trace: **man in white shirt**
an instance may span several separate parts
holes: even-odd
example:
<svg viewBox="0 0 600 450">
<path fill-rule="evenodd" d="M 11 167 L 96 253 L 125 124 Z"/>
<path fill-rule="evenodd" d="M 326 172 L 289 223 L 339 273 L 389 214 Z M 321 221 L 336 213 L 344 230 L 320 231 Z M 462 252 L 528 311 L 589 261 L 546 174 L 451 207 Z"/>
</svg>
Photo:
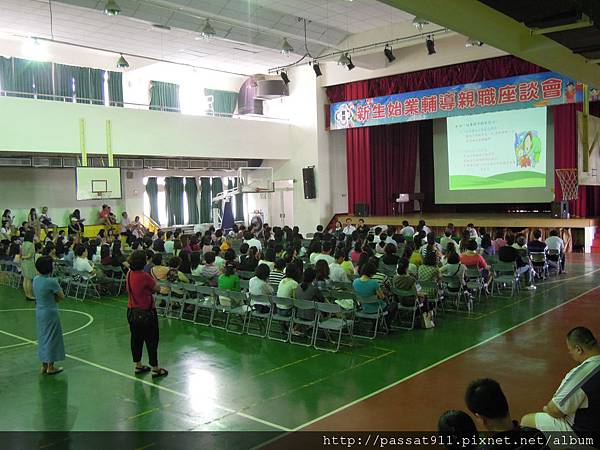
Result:
<svg viewBox="0 0 600 450">
<path fill-rule="evenodd" d="M 351 218 L 347 218 L 345 222 L 345 226 L 342 231 L 342 233 L 346 236 L 351 236 L 352 234 L 356 229 L 356 227 L 352 224 L 352 220 Z"/>
<path fill-rule="evenodd" d="M 95 271 L 93 266 L 91 262 L 87 258 L 87 250 L 83 244 L 76 244 L 74 250 L 75 258 L 73 264 L 73 269 L 80 272 L 88 273 L 93 276 L 95 275 Z"/>
<path fill-rule="evenodd" d="M 441 237 L 440 242 L 441 247 L 444 254 L 447 253 L 448 246 L 449 244 L 453 246 L 455 252 L 458 252 L 459 248 L 458 249 L 458 244 L 456 242 L 452 237 L 452 230 L 450 229 L 446 229 L 443 237 Z"/>
<path fill-rule="evenodd" d="M 380 227 L 376 227 L 374 230 L 374 238 L 373 242 L 374 244 L 378 244 L 379 243 L 381 239 L 380 236 L 382 232 L 382 228 Z"/>
<path fill-rule="evenodd" d="M 250 232 L 246 232 L 244 236 L 244 240 L 243 242 L 248 244 L 250 248 L 251 247 L 255 247 L 259 250 L 257 251 L 262 251 L 262 245 L 260 241 L 254 237 L 254 235 Z"/>
<path fill-rule="evenodd" d="M 550 401 L 543 408 L 543 412 L 528 414 L 522 418 L 521 425 L 538 428 L 542 432 L 574 432 L 580 436 L 591 435 L 598 432 L 600 421 L 600 346 L 591 331 L 584 327 L 576 327 L 567 333 L 567 346 L 569 354 L 579 364 L 568 372 Z"/>
<path fill-rule="evenodd" d="M 349 282 L 348 276 L 346 272 L 342 267 L 341 264 L 345 259 L 345 255 L 343 250 L 338 250 L 335 254 L 335 261 L 329 265 L 330 272 L 329 277 L 331 281 L 336 282 Z"/>
<path fill-rule="evenodd" d="M 328 265 L 330 265 L 335 262 L 335 258 L 331 256 L 331 253 L 333 249 L 333 245 L 331 241 L 327 241 L 322 244 L 322 251 L 316 256 L 315 256 L 313 264 L 317 264 L 315 263 L 320 260 L 324 260 L 326 261 Z"/>
<path fill-rule="evenodd" d="M 411 226 L 410 226 L 408 221 L 405 219 L 402 223 L 403 227 L 400 231 L 400 234 L 404 235 L 406 239 L 408 237 L 413 238 L 415 234 L 415 229 Z"/>
<path fill-rule="evenodd" d="M 565 245 L 563 240 L 559 236 L 559 232 L 555 229 L 550 230 L 550 235 L 545 241 L 548 251 L 558 252 L 558 258 L 550 254 L 548 257 L 548 262 L 552 267 L 556 268 L 560 268 L 560 271 L 564 273 L 565 265 Z"/>
<path fill-rule="evenodd" d="M 418 228 L 422 229 L 425 233 L 426 235 L 430 233 L 431 231 L 431 230 L 426 224 L 425 220 L 421 219 L 418 224 Z"/>
<path fill-rule="evenodd" d="M 120 226 L 120 232 L 121 234 L 129 232 L 131 227 L 131 221 L 128 216 L 127 212 L 123 212 L 121 221 Z"/>
</svg>

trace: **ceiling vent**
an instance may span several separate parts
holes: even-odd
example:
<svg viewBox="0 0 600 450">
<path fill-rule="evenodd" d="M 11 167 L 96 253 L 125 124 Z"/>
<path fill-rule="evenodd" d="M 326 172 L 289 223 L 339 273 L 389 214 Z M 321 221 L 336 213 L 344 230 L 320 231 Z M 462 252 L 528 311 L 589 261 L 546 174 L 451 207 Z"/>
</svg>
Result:
<svg viewBox="0 0 600 450">
<path fill-rule="evenodd" d="M 209 167 L 209 161 L 207 160 L 191 160 L 190 163 L 190 168 L 193 169 L 208 169 Z"/>
<path fill-rule="evenodd" d="M 62 164 L 63 162 L 63 167 L 70 168 L 77 167 L 78 163 L 78 159 L 75 157 L 63 157 L 63 159 Z"/>
<path fill-rule="evenodd" d="M 168 160 L 164 159 L 144 159 L 144 167 L 150 169 L 167 169 L 168 167 Z"/>
<path fill-rule="evenodd" d="M 31 158 L 0 158 L 0 166 L 19 167 L 30 167 L 32 166 L 32 162 Z"/>
<path fill-rule="evenodd" d="M 32 159 L 33 167 L 44 168 L 59 168 L 63 167 L 62 157 L 33 157 Z"/>
<path fill-rule="evenodd" d="M 230 167 L 230 162 L 227 160 L 209 160 L 209 167 L 215 169 L 229 169 Z"/>
<path fill-rule="evenodd" d="M 234 160 L 230 161 L 230 168 L 233 169 L 237 170 L 238 169 L 241 167 L 248 167 L 248 161 L 245 160 L 241 161 L 232 161 Z"/>
<path fill-rule="evenodd" d="M 168 168 L 171 169 L 189 169 L 190 167 L 190 162 L 189 160 L 185 160 L 169 159 L 168 162 Z"/>
<path fill-rule="evenodd" d="M 121 158 L 116 160 L 116 163 L 118 167 L 125 169 L 130 169 L 139 170 L 144 168 L 144 161 L 141 159 L 121 159 Z"/>
</svg>

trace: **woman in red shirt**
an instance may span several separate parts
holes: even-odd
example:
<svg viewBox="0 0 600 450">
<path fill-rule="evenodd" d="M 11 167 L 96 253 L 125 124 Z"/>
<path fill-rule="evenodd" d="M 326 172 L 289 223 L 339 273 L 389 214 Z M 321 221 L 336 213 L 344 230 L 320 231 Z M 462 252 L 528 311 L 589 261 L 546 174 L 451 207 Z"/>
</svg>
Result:
<svg viewBox="0 0 600 450">
<path fill-rule="evenodd" d="M 152 377 L 154 378 L 168 375 L 168 371 L 158 365 L 157 351 L 159 339 L 159 331 L 158 318 L 152 294 L 160 291 L 160 287 L 153 277 L 143 270 L 146 263 L 146 254 L 142 250 L 133 252 L 129 259 L 129 270 L 126 280 L 126 286 L 128 294 L 128 307 L 127 314 L 131 335 L 131 350 L 136 374 L 146 373 L 152 370 Z M 145 342 L 151 368 L 141 363 L 143 346 Z"/>
</svg>

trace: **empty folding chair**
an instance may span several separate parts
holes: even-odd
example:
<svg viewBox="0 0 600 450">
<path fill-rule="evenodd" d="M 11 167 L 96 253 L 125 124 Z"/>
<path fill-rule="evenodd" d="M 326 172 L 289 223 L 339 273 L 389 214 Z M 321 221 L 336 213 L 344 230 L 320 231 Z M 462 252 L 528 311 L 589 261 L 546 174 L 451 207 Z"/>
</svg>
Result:
<svg viewBox="0 0 600 450">
<path fill-rule="evenodd" d="M 503 286 L 509 285 L 511 288 L 511 296 L 514 296 L 519 290 L 519 277 L 516 271 L 516 267 L 515 263 L 509 262 L 498 262 L 493 265 L 494 277 L 492 287 L 492 294 L 494 291 L 494 286 L 499 295 L 500 293 L 500 286 L 505 285 Z"/>
<path fill-rule="evenodd" d="M 415 287 L 412 288 L 414 289 L 404 290 L 393 288 L 392 293 L 398 300 L 396 316 L 395 317 L 391 324 L 392 329 L 414 330 L 416 324 L 417 314 L 420 309 L 420 305 L 417 296 L 417 292 Z M 410 322 L 404 319 L 406 318 L 411 318 Z M 408 305 L 412 302 L 414 303 L 410 306 Z M 406 325 L 410 323 L 410 327 Z"/>
<path fill-rule="evenodd" d="M 269 320 L 271 313 L 271 307 L 270 296 L 265 295 L 249 294 L 250 302 L 250 312 L 249 310 L 246 326 L 246 333 L 249 335 L 263 338 L 266 336 L 268 327 Z M 257 306 L 258 304 L 268 307 L 268 312 L 261 312 Z"/>
<path fill-rule="evenodd" d="M 180 319 L 193 322 L 195 317 L 197 313 L 198 301 L 198 293 L 195 284 L 191 283 L 183 283 L 181 286 L 184 292 L 183 301 L 181 310 L 180 315 Z"/>
<path fill-rule="evenodd" d="M 292 316 L 293 300 L 290 298 L 274 297 L 269 297 L 271 308 L 271 312 L 267 327 L 267 332 L 266 334 L 268 339 L 276 340 L 282 342 L 287 342 L 289 341 L 292 329 L 291 324 Z M 272 336 L 273 324 L 277 322 L 280 326 L 280 333 L 282 337 Z M 289 316 L 285 314 L 289 312 Z"/>
<path fill-rule="evenodd" d="M 357 296 L 356 299 L 359 306 L 360 304 L 360 309 L 357 309 L 355 316 L 355 323 L 356 327 L 354 335 L 357 337 L 369 339 L 375 339 L 378 333 L 384 335 L 389 333 L 389 331 L 386 319 L 388 315 L 388 311 L 384 309 L 384 302 L 375 295 L 368 297 Z M 358 328 L 358 324 L 363 321 L 369 321 L 373 323 L 373 334 L 360 334 L 357 332 Z M 365 306 L 374 312 L 364 312 Z"/>
<path fill-rule="evenodd" d="M 168 308 L 169 300 L 169 296 L 163 294 L 155 293 L 153 297 L 154 297 L 154 301 L 156 310 L 158 315 L 161 316 L 165 316 Z"/>
<path fill-rule="evenodd" d="M 215 299 L 214 288 L 209 286 L 196 285 L 197 301 L 193 321 L 196 323 L 203 325 L 212 326 L 215 309 Z"/>
<path fill-rule="evenodd" d="M 112 272 L 112 280 L 114 288 L 114 295 L 120 295 L 122 292 L 125 285 L 126 278 L 126 274 L 121 266 L 109 266 L 109 268 Z"/>
<path fill-rule="evenodd" d="M 175 282 L 177 283 L 169 283 L 169 299 L 170 297 L 169 306 L 166 312 L 166 317 L 176 318 L 179 319 L 181 318 L 184 305 L 185 301 L 184 296 L 185 296 L 184 283 Z"/>
<path fill-rule="evenodd" d="M 354 318 L 354 310 L 348 310 L 335 303 L 333 304 L 316 302 L 317 312 L 317 317 L 315 334 L 313 347 L 317 349 L 327 351 L 334 352 L 338 351 L 342 342 L 342 336 L 345 332 L 349 339 L 348 345 L 352 345 Z M 323 340 L 335 344 L 334 348 L 318 345 L 320 330 L 324 333 L 326 338 Z"/>
<path fill-rule="evenodd" d="M 303 339 L 299 336 L 295 336 L 292 330 L 290 337 L 290 343 L 305 346 L 312 346 L 316 330 L 316 314 L 317 310 L 314 301 L 298 299 L 294 299 L 293 302 L 294 309 L 292 313 L 292 327 L 296 326 L 306 328 L 307 330 L 305 338 Z M 304 342 L 306 338 L 308 336 L 308 342 Z"/>
</svg>

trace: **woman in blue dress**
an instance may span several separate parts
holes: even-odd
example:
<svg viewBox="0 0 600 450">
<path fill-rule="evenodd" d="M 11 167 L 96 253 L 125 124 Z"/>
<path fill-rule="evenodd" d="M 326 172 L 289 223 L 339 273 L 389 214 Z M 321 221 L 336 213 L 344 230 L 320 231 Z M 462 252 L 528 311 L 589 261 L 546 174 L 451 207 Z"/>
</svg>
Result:
<svg viewBox="0 0 600 450">
<path fill-rule="evenodd" d="M 65 356 L 64 343 L 57 302 L 64 299 L 64 294 L 56 278 L 51 277 L 53 265 L 52 257 L 44 256 L 38 259 L 35 264 L 36 268 L 40 275 L 36 276 L 33 281 L 33 290 L 36 300 L 36 313 L 38 348 L 38 353 L 39 357 L 42 362 L 42 373 L 49 375 L 53 375 L 62 372 L 63 368 L 54 366 L 54 362 L 64 360 Z"/>
</svg>

